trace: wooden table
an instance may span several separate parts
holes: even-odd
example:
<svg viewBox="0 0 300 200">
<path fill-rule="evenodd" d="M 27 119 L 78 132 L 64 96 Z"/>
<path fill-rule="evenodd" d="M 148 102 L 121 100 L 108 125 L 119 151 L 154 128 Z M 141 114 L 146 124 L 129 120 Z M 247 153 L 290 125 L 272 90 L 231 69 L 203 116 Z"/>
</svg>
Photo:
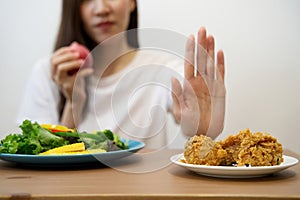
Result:
<svg viewBox="0 0 300 200">
<path fill-rule="evenodd" d="M 38 199 L 42 200 L 59 199 L 72 199 L 76 200 L 101 199 L 168 199 L 176 200 L 199 199 L 266 199 L 300 199 L 300 164 L 273 175 L 259 178 L 241 179 L 227 179 L 207 177 L 196 174 L 169 162 L 170 156 L 181 152 L 183 150 L 163 150 L 158 153 L 155 159 L 162 160 L 161 166 L 156 164 L 156 160 L 148 160 L 147 162 L 142 159 L 135 159 L 135 162 L 123 162 L 121 165 L 111 168 L 98 164 L 69 168 L 38 168 L 26 167 L 8 163 L 4 161 L 0 161 L 0 199 Z M 284 155 L 290 155 L 299 159 L 300 156 L 289 151 L 285 151 Z M 131 173 L 135 170 L 139 171 L 139 173 Z"/>
</svg>

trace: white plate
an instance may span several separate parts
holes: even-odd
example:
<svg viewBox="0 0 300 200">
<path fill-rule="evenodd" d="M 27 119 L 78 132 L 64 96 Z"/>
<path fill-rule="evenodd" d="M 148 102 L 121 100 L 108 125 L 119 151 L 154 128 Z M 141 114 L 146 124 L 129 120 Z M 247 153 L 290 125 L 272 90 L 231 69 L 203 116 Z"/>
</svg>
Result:
<svg viewBox="0 0 300 200">
<path fill-rule="evenodd" d="M 197 173 L 201 175 L 216 177 L 225 178 L 249 178 L 260 177 L 268 175 L 277 172 L 281 171 L 297 164 L 299 162 L 296 158 L 288 156 L 283 155 L 284 161 L 284 162 L 279 165 L 273 166 L 269 166 L 247 167 L 242 167 L 220 166 L 215 166 L 197 165 L 184 163 L 180 160 L 185 160 L 183 154 L 178 154 L 176 155 L 175 155 L 170 158 L 172 162 L 180 166 Z"/>
</svg>

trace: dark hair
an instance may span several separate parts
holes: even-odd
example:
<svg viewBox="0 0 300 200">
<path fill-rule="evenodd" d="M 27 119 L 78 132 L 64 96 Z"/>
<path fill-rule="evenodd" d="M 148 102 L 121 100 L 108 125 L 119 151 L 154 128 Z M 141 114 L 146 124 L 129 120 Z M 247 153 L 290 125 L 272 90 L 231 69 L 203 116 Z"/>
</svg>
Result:
<svg viewBox="0 0 300 200">
<path fill-rule="evenodd" d="M 86 46 L 91 50 L 98 44 L 91 39 L 83 28 L 83 24 L 80 13 L 80 7 L 83 1 L 84 0 L 62 0 L 62 7 L 61 20 L 56 41 L 54 48 L 54 51 L 64 46 L 69 46 L 74 40 Z M 127 30 L 135 29 L 138 28 L 138 16 L 137 1 L 135 0 L 136 8 L 130 13 L 130 19 L 129 24 Z M 138 48 L 139 47 L 138 40 L 137 30 L 133 30 L 130 35 L 127 35 L 127 40 L 129 45 L 133 47 Z"/>
<path fill-rule="evenodd" d="M 54 48 L 54 51 L 64 46 L 70 45 L 73 41 L 77 41 L 77 42 L 86 46 L 89 50 L 93 50 L 98 44 L 90 38 L 84 29 L 83 24 L 80 13 L 80 7 L 83 1 L 84 0 L 62 0 L 62 7 L 61 20 Z M 135 0 L 135 9 L 131 12 L 129 24 L 127 30 L 132 30 L 127 36 L 127 41 L 130 46 L 135 48 L 139 47 L 137 30 L 138 26 L 138 16 L 137 1 Z M 60 104 L 58 110 L 59 108 L 59 113 L 61 118 L 64 107 L 66 99 L 62 94 L 60 94 L 61 98 Z"/>
</svg>

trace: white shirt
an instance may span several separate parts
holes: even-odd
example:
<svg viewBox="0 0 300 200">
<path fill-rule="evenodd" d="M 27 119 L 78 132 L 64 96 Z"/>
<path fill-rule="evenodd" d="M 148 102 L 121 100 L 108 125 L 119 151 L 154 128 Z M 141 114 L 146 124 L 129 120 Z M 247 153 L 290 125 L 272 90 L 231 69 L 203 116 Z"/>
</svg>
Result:
<svg viewBox="0 0 300 200">
<path fill-rule="evenodd" d="M 85 109 L 83 113 L 82 120 L 78 126 L 78 131 L 88 131 L 109 129 L 118 134 L 123 138 L 139 140 L 145 142 L 148 148 L 157 148 L 164 147 L 167 143 L 166 129 L 167 121 L 167 113 L 170 109 L 172 104 L 171 89 L 171 77 L 176 77 L 182 81 L 183 62 L 180 58 L 166 53 L 147 50 L 143 50 L 138 52 L 133 61 L 123 70 L 115 74 L 101 79 L 93 75 L 87 78 L 87 84 L 88 100 Z M 17 121 L 20 124 L 23 120 L 28 119 L 42 123 L 59 124 L 59 115 L 60 93 L 58 88 L 51 78 L 50 69 L 50 58 L 38 62 L 35 67 L 27 85 Z"/>
</svg>

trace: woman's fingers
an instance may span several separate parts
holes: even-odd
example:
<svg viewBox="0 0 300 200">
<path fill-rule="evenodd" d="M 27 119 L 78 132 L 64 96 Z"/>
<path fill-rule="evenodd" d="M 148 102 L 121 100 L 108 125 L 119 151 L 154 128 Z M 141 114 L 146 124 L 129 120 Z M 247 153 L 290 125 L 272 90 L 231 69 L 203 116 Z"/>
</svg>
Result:
<svg viewBox="0 0 300 200">
<path fill-rule="evenodd" d="M 68 52 L 70 53 L 61 54 L 63 55 L 53 57 L 52 62 L 53 65 L 57 65 L 61 63 L 70 61 L 75 60 L 79 58 L 79 53 L 77 52 Z"/>
<path fill-rule="evenodd" d="M 213 80 L 215 77 L 215 64 L 214 60 L 215 54 L 215 48 L 214 37 L 210 35 L 210 36 L 207 37 L 207 54 L 208 54 L 206 66 L 206 72 L 209 78 Z"/>
<path fill-rule="evenodd" d="M 53 74 L 53 78 L 60 86 L 60 84 L 64 79 L 67 76 L 69 76 L 68 72 L 75 69 L 79 70 L 80 66 L 83 64 L 84 60 L 80 59 L 79 60 L 75 60 L 67 62 L 65 62 L 57 66 L 57 68 L 55 74 Z"/>
<path fill-rule="evenodd" d="M 53 54 L 51 58 L 52 68 L 51 66 L 51 71 L 52 77 L 55 74 L 58 66 L 59 65 L 62 63 L 67 62 L 78 59 L 79 57 L 79 53 L 77 52 L 72 51 L 69 47 L 63 47 L 61 48 L 55 52 Z"/>
<path fill-rule="evenodd" d="M 206 68 L 207 58 L 207 54 L 206 50 L 207 46 L 206 29 L 203 27 L 201 27 L 198 32 L 197 52 L 197 75 L 204 74 L 206 74 Z"/>
<path fill-rule="evenodd" d="M 172 78 L 171 83 L 172 81 L 172 90 L 173 106 L 173 114 L 177 123 L 179 123 L 181 119 L 181 112 L 180 99 L 182 95 L 182 90 L 180 82 L 175 78 Z"/>
<path fill-rule="evenodd" d="M 217 54 L 217 71 L 216 75 L 218 80 L 221 79 L 224 83 L 225 71 L 225 65 L 224 54 L 222 50 L 219 50 Z"/>
<path fill-rule="evenodd" d="M 209 58 L 213 60 L 214 62 L 215 50 L 215 44 L 214 37 L 211 35 L 210 34 L 207 38 L 207 51 Z"/>
<path fill-rule="evenodd" d="M 194 65 L 195 47 L 195 39 L 193 35 L 189 35 L 191 36 L 189 37 L 186 46 L 185 58 L 184 65 L 184 70 L 185 78 L 186 80 L 190 80 L 193 76 L 194 77 Z"/>
<path fill-rule="evenodd" d="M 57 58 L 58 57 L 64 54 L 69 52 L 71 50 L 67 47 L 63 47 L 59 49 L 54 52 L 51 58 L 51 74 L 53 79 L 53 76 L 55 73 L 57 65 L 58 65 Z"/>
</svg>

